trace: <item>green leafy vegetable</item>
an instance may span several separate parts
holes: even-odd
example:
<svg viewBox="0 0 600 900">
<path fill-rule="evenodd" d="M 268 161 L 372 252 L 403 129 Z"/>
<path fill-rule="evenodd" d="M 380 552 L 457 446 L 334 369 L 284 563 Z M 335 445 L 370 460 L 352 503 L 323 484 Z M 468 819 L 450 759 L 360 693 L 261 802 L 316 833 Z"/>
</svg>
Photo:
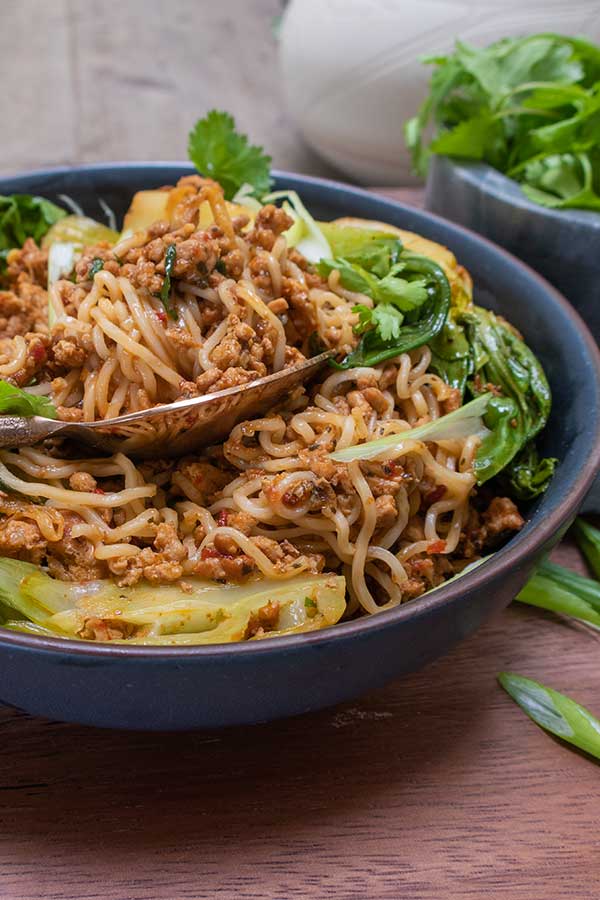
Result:
<svg viewBox="0 0 600 900">
<path fill-rule="evenodd" d="M 565 153 L 545 157 L 531 161 L 523 169 L 524 180 L 523 191 L 529 199 L 551 208 L 578 208 L 600 210 L 600 195 L 594 190 L 594 168 L 592 162 L 596 155 L 580 153 L 576 154 Z M 596 163 L 597 171 L 600 175 L 600 164 Z"/>
<path fill-rule="evenodd" d="M 408 441 L 436 441 L 457 439 L 474 435 L 484 435 L 488 433 L 483 418 L 493 397 L 490 392 L 479 396 L 453 412 L 418 427 L 394 433 L 378 439 L 344 449 L 330 454 L 331 459 L 341 462 L 347 462 L 357 459 L 372 459 L 384 453 L 401 453 L 403 445 Z"/>
<path fill-rule="evenodd" d="M 577 542 L 587 561 L 597 578 L 600 578 L 600 530 L 591 525 L 582 518 L 578 517 L 573 526 Z"/>
<path fill-rule="evenodd" d="M 533 441 L 529 441 L 502 472 L 502 480 L 513 497 L 523 500 L 530 500 L 545 492 L 553 476 L 558 460 L 550 457 L 541 458 Z"/>
<path fill-rule="evenodd" d="M 164 306 L 166 311 L 171 318 L 177 319 L 177 313 L 170 304 L 171 279 L 176 260 L 177 252 L 176 244 L 172 243 L 167 246 L 165 257 L 165 275 L 163 285 L 160 294 L 160 298 Z"/>
<path fill-rule="evenodd" d="M 575 594 L 590 604 L 592 608 L 600 612 L 600 582 L 546 559 L 539 565 L 535 573 L 553 581 L 558 585 Z"/>
<path fill-rule="evenodd" d="M 460 314 L 456 309 L 451 309 L 443 328 L 429 343 L 432 356 L 430 368 L 452 387 L 459 389 L 464 396 L 468 376 L 473 372 L 473 364 L 470 345 L 460 320 Z"/>
<path fill-rule="evenodd" d="M 66 211 L 47 200 L 40 197 L 21 194 L 16 194 L 9 196 L 0 196 L 0 270 L 4 264 L 9 251 L 14 248 L 21 247 L 27 238 L 31 237 L 38 243 L 54 223 L 66 215 Z"/>
<path fill-rule="evenodd" d="M 480 49 L 457 41 L 453 54 L 424 59 L 436 67 L 432 76 L 429 95 L 414 118 L 405 124 L 405 138 L 412 153 L 414 169 L 424 175 L 430 152 L 468 159 L 483 160 L 522 183 L 524 192 L 533 201 L 555 208 L 571 207 L 600 209 L 600 59 L 600 48 L 585 41 L 553 34 L 539 34 L 521 38 L 502 40 Z M 434 134 L 426 143 L 432 127 Z"/>
<path fill-rule="evenodd" d="M 56 409 L 46 396 L 34 395 L 7 382 L 0 380 L 0 414 L 5 415 L 30 416 L 38 415 L 46 418 L 57 419 Z"/>
<path fill-rule="evenodd" d="M 498 677 L 499 683 L 528 716 L 543 729 L 568 742 L 595 757 L 600 759 L 600 722 L 587 709 L 563 694 L 525 677 L 512 673 L 502 672 Z"/>
<path fill-rule="evenodd" d="M 362 322 L 373 326 L 367 330 L 363 330 L 358 346 L 340 363 L 331 363 L 338 368 L 345 369 L 357 366 L 372 366 L 427 343 L 443 328 L 450 308 L 451 292 L 447 278 L 440 266 L 427 257 L 411 254 L 403 250 L 399 262 L 393 265 L 385 278 L 379 279 L 367 270 L 340 259 L 322 261 L 319 266 L 322 275 L 333 268 L 339 268 L 342 284 L 350 290 L 360 291 L 372 297 L 375 302 L 389 303 L 408 314 L 399 328 L 390 324 L 389 317 L 384 317 L 384 332 L 376 319 L 370 323 Z"/>
<path fill-rule="evenodd" d="M 250 144 L 247 136 L 236 132 L 234 119 L 229 113 L 213 110 L 197 122 L 189 134 L 188 151 L 190 159 L 201 173 L 219 182 L 223 188 L 226 198 L 230 200 L 243 185 L 252 185 L 254 196 L 259 197 L 269 191 L 271 185 L 270 172 L 271 158 L 265 154 L 262 148 Z"/>
<path fill-rule="evenodd" d="M 474 370 L 481 384 L 493 384 L 501 393 L 489 402 L 485 422 L 491 433 L 483 439 L 474 461 L 474 470 L 479 484 L 485 482 L 503 470 L 517 454 L 545 426 L 551 407 L 551 395 L 548 383 L 539 361 L 519 336 L 505 323 L 488 310 L 474 307 L 472 312 L 465 313 L 462 317 L 474 362 Z M 477 385 L 473 384 L 470 389 L 476 393 Z"/>
<path fill-rule="evenodd" d="M 343 258 L 322 259 L 316 268 L 325 280 L 333 270 L 339 271 L 341 283 L 346 289 L 368 295 L 377 303 L 393 303 L 403 312 L 419 309 L 428 298 L 427 281 L 422 278 L 411 280 L 401 277 L 408 265 L 403 261 L 393 265 L 385 275 L 379 278 L 370 271 Z"/>
</svg>

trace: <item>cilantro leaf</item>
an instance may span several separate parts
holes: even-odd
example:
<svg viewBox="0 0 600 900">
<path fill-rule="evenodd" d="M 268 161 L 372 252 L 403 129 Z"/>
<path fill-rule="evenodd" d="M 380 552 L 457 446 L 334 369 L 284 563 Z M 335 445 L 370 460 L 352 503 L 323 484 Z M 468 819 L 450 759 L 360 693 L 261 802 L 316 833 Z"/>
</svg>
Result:
<svg viewBox="0 0 600 900">
<path fill-rule="evenodd" d="M 265 154 L 262 148 L 249 144 L 247 136 L 239 133 L 235 130 L 235 121 L 231 115 L 222 111 L 212 110 L 202 119 L 198 120 L 189 135 L 188 152 L 191 161 L 202 174 L 220 183 L 227 199 L 231 199 L 244 183 L 253 186 L 255 196 L 260 197 L 269 191 L 271 185 L 270 172 L 271 157 Z"/>
<path fill-rule="evenodd" d="M 322 277 L 327 278 L 332 270 L 339 270 L 342 285 L 348 290 L 365 294 L 370 297 L 377 303 L 391 303 L 396 305 L 401 311 L 406 312 L 418 309 L 428 298 L 428 294 L 425 280 L 421 278 L 410 280 L 399 276 L 407 268 L 404 262 L 397 263 L 391 267 L 385 276 L 381 278 L 345 258 L 338 257 L 330 260 L 322 259 L 319 263 L 317 268 Z M 380 266 L 381 260 L 376 264 Z"/>
<path fill-rule="evenodd" d="M 404 317 L 398 309 L 389 303 L 381 303 L 374 308 L 372 316 L 372 323 L 377 329 L 383 341 L 391 341 L 399 338 L 401 326 L 403 322 Z"/>
<path fill-rule="evenodd" d="M 533 201 L 555 208 L 571 207 L 599 209 L 600 189 L 600 48 L 582 40 L 554 34 L 539 34 L 526 37 L 501 40 L 479 49 L 457 40 L 453 54 L 423 60 L 436 66 L 430 82 L 430 91 L 417 114 L 405 124 L 405 137 L 417 172 L 424 175 L 430 153 L 484 161 L 523 184 L 524 193 Z M 575 156 L 577 160 L 561 159 L 565 155 Z"/>
<path fill-rule="evenodd" d="M 31 394 L 5 381 L 0 380 L 0 414 L 10 415 L 27 416 L 39 415 L 47 418 L 56 419 L 57 415 L 56 409 L 46 396 Z"/>
<path fill-rule="evenodd" d="M 355 330 L 359 334 L 371 329 L 374 328 L 383 341 L 389 341 L 400 338 L 400 328 L 404 320 L 403 314 L 394 306 L 388 303 L 381 303 L 371 309 L 362 304 L 355 305 L 352 311 L 358 314 L 359 320 Z"/>
<path fill-rule="evenodd" d="M 535 202 L 550 208 L 583 208 L 600 210 L 600 196 L 593 187 L 594 175 L 593 168 L 590 158 L 587 154 L 566 154 L 554 154 L 532 161 L 525 167 L 524 174 L 526 181 L 522 188 L 527 197 Z"/>
</svg>

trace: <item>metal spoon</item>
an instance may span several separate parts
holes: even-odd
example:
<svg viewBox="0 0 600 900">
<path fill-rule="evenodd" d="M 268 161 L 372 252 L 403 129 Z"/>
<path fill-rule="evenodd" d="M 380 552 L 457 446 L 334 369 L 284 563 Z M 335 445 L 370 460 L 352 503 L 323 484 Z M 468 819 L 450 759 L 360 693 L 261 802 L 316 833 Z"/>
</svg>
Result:
<svg viewBox="0 0 600 900">
<path fill-rule="evenodd" d="M 103 452 L 125 452 L 139 458 L 181 457 L 201 447 L 221 442 L 240 421 L 262 415 L 297 386 L 310 380 L 334 354 L 331 350 L 275 373 L 242 385 L 108 419 L 91 422 L 65 422 L 39 417 L 0 416 L 0 449 L 31 445 L 52 436 L 68 437 L 90 445 Z"/>
</svg>

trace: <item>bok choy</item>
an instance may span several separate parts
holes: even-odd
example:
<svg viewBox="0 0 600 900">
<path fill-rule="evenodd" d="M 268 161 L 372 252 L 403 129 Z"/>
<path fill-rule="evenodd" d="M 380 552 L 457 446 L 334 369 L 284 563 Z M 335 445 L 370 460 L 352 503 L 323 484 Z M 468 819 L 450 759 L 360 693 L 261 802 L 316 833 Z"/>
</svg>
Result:
<svg viewBox="0 0 600 900">
<path fill-rule="evenodd" d="M 103 580 L 77 584 L 54 579 L 34 565 L 13 559 L 0 559 L 0 603 L 14 611 L 7 625 L 17 630 L 41 629 L 56 636 L 82 638 L 98 635 L 137 644 L 208 644 L 316 630 L 336 623 L 345 612 L 345 578 L 335 575 L 302 575 L 283 581 L 261 579 L 242 585 L 229 584 L 225 585 L 193 577 L 188 580 L 190 591 L 184 591 L 177 585 L 154 586 L 144 582 L 134 586 L 120 588 L 113 581 Z"/>
<path fill-rule="evenodd" d="M 475 435 L 485 437 L 490 433 L 484 423 L 484 417 L 493 396 L 490 392 L 479 396 L 453 412 L 418 427 L 394 433 L 373 441 L 334 452 L 330 456 L 334 461 L 349 462 L 355 459 L 368 460 L 393 451 L 398 452 L 405 443 L 412 441 L 433 441 L 452 440 Z"/>
</svg>

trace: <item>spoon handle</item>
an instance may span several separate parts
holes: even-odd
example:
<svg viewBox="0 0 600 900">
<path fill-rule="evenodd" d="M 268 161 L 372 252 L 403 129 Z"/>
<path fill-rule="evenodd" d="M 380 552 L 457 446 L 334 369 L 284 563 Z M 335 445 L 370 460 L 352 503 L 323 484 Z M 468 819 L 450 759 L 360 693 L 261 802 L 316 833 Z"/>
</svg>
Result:
<svg viewBox="0 0 600 900">
<path fill-rule="evenodd" d="M 65 424 L 37 416 L 25 417 L 7 415 L 0 417 L 0 449 L 12 448 L 32 445 L 49 436 Z"/>
</svg>

